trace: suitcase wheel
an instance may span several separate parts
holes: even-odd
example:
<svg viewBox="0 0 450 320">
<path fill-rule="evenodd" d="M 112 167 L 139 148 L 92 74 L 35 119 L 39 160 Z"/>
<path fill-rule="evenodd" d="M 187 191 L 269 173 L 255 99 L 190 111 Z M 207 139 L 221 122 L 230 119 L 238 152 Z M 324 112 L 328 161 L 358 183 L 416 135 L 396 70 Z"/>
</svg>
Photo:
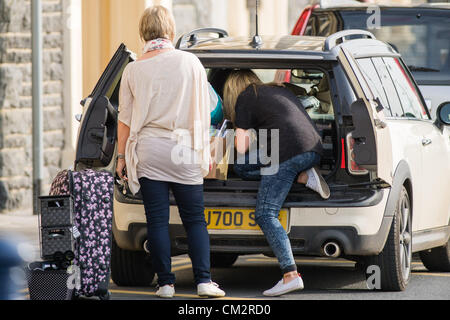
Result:
<svg viewBox="0 0 450 320">
<path fill-rule="evenodd" d="M 108 289 L 107 293 L 104 294 L 99 296 L 99 299 L 102 301 L 109 301 L 111 298 L 111 293 Z"/>
</svg>

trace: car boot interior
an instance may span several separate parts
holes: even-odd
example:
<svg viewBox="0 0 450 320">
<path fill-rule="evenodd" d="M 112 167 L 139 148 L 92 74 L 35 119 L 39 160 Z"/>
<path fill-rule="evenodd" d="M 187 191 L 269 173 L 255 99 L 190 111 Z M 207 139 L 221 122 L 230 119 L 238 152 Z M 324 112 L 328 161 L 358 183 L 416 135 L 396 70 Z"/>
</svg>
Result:
<svg viewBox="0 0 450 320">
<path fill-rule="evenodd" d="M 324 148 L 324 154 L 321 161 L 320 168 L 323 175 L 331 177 L 335 171 L 338 161 L 338 142 L 335 117 L 329 82 L 329 78 L 326 71 L 318 69 L 302 68 L 291 70 L 261 69 L 253 70 L 264 83 L 270 83 L 274 82 L 281 83 L 295 94 L 305 109 L 316 125 L 321 135 Z M 205 189 L 215 188 L 219 185 L 240 190 L 257 190 L 259 186 L 259 181 L 243 181 L 239 176 L 234 173 L 232 164 L 229 164 L 228 177 L 226 182 L 221 181 L 205 180 Z M 218 94 L 223 98 L 223 88 L 226 80 L 232 69 L 210 69 L 208 72 L 209 80 L 212 85 Z M 294 192 L 296 189 L 306 191 L 304 187 L 298 185 L 293 187 Z"/>
</svg>

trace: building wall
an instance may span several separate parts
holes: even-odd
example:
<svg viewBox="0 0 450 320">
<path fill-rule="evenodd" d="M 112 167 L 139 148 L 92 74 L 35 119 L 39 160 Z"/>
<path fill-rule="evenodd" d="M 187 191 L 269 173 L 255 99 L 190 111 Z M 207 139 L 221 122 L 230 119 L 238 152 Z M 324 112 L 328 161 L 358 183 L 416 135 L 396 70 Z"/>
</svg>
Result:
<svg viewBox="0 0 450 320">
<path fill-rule="evenodd" d="M 72 116 L 81 111 L 78 101 L 89 94 L 119 44 L 123 42 L 133 51 L 140 54 L 142 46 L 138 34 L 138 21 L 143 10 L 149 5 L 162 4 L 173 10 L 177 24 L 178 36 L 193 29 L 210 26 L 226 29 L 233 36 L 249 36 L 252 32 L 252 0 L 131 0 L 43 0 L 43 52 L 44 164 L 43 194 L 47 192 L 52 179 L 61 168 L 68 168 L 73 161 L 77 125 Z M 31 213 L 32 203 L 32 130 L 31 65 L 31 15 L 30 0 L 0 0 L 0 213 L 19 211 Z M 261 0 L 261 33 L 285 33 L 290 31 L 308 0 Z"/>
<path fill-rule="evenodd" d="M 110 60 L 112 56 L 122 42 L 126 44 L 129 49 L 137 53 L 141 53 L 142 45 L 139 38 L 139 28 L 138 30 L 139 19 L 146 6 L 146 0 L 134 0 L 130 1 L 118 0 L 82 0 L 82 35 L 83 57 L 83 95 L 86 96 L 90 94 L 100 76 Z"/>
<path fill-rule="evenodd" d="M 216 27 L 225 29 L 229 32 L 231 36 L 249 36 L 254 34 L 255 30 L 255 0 L 230 0 L 226 1 L 208 0 L 172 0 L 172 8 L 177 22 L 178 36 L 197 28 L 210 27 Z M 287 34 L 291 32 L 305 6 L 309 4 L 310 0 L 260 0 L 259 14 L 260 18 L 259 26 L 260 30 L 260 34 Z"/>
<path fill-rule="evenodd" d="M 177 35 L 179 36 L 196 28 L 209 27 L 212 23 L 211 15 L 210 14 L 212 11 L 214 6 L 216 6 L 217 1 L 211 0 L 172 0 L 172 6 L 173 12 L 176 20 L 177 26 Z M 218 5 L 223 6 L 224 2 L 220 1 L 222 3 Z"/>
<path fill-rule="evenodd" d="M 182 35 L 197 28 L 212 27 L 221 28 L 227 30 L 231 36 L 250 36 L 254 31 L 254 25 L 253 20 L 254 12 L 253 8 L 254 0 L 137 0 L 130 1 L 116 0 L 82 0 L 83 52 L 83 96 L 88 95 L 119 44 L 123 42 L 133 51 L 140 54 L 143 44 L 139 41 L 138 30 L 138 24 L 140 16 L 144 9 L 150 5 L 161 4 L 172 10 L 177 24 L 177 38 Z M 290 32 L 303 9 L 309 2 L 309 0 L 260 0 L 261 4 L 260 12 L 261 16 L 260 23 L 261 34 L 285 34 Z"/>
<path fill-rule="evenodd" d="M 22 0 L 0 0 L 0 212 L 7 212 L 21 210 L 32 210 L 32 116 L 31 43 L 31 14 L 30 1 Z M 64 143 L 63 81 L 64 77 L 63 58 L 63 13 L 62 0 L 43 1 L 43 44 L 44 48 L 43 57 L 43 73 L 44 155 L 44 191 L 46 191 L 51 180 L 60 168 L 62 152 Z"/>
<path fill-rule="evenodd" d="M 311 1 L 307 0 L 289 0 L 289 9 L 288 14 L 289 28 L 289 32 L 292 32 L 294 27 L 298 20 L 303 10 Z"/>
</svg>

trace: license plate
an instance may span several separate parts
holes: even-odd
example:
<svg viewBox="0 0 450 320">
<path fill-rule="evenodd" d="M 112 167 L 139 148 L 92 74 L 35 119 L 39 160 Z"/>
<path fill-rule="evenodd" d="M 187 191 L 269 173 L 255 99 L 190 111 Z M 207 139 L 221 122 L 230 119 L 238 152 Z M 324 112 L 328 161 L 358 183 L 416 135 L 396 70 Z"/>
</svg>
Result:
<svg viewBox="0 0 450 320">
<path fill-rule="evenodd" d="M 248 209 L 205 209 L 205 216 L 207 224 L 209 230 L 261 230 L 256 222 L 255 217 L 255 211 Z M 281 224 L 285 230 L 287 230 L 288 222 L 288 210 L 284 209 L 280 211 L 278 218 Z"/>
</svg>

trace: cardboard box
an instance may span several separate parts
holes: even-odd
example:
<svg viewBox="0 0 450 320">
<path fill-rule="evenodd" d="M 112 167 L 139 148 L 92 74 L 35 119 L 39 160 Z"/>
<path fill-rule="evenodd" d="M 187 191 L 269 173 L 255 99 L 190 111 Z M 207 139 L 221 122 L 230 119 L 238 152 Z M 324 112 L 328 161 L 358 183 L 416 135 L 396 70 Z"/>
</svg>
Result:
<svg viewBox="0 0 450 320">
<path fill-rule="evenodd" d="M 225 181 L 227 180 L 228 172 L 229 165 L 232 151 L 232 145 L 234 144 L 232 140 L 233 136 L 228 134 L 224 137 L 211 137 L 211 149 L 212 167 L 209 175 L 204 178 L 210 180 L 220 180 Z"/>
</svg>

